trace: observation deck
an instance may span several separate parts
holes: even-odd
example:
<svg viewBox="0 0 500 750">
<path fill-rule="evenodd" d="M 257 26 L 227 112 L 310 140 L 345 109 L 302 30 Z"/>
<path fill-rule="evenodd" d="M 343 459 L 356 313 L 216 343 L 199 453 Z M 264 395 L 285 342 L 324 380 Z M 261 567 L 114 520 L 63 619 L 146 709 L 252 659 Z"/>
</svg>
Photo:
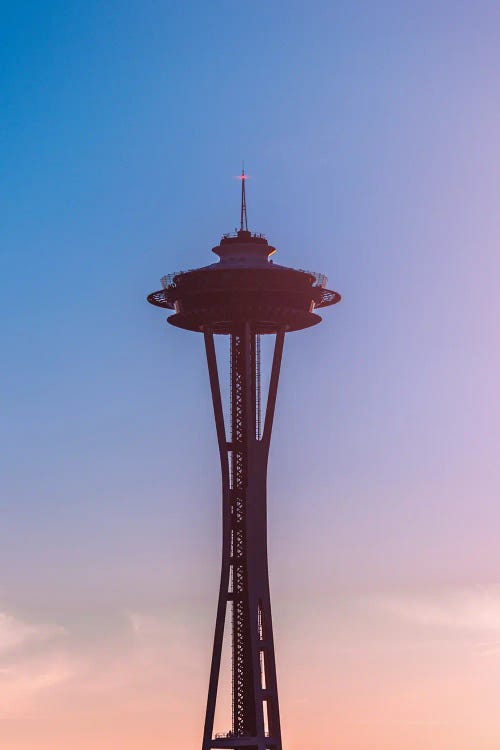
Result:
<svg viewBox="0 0 500 750">
<path fill-rule="evenodd" d="M 147 299 L 151 304 L 175 311 L 168 319 L 169 324 L 192 331 L 230 334 L 234 328 L 234 324 L 245 320 L 252 323 L 255 333 L 270 334 L 280 330 L 291 331 L 299 330 L 318 324 L 322 318 L 314 311 L 338 303 L 341 298 L 339 293 L 326 288 L 327 280 L 325 276 L 314 272 L 290 268 L 276 264 L 270 258 L 276 251 L 262 234 L 256 234 L 241 228 L 237 233 L 223 235 L 220 243 L 212 251 L 220 257 L 218 262 L 201 268 L 173 273 L 162 278 L 162 289 L 151 293 Z"/>
</svg>

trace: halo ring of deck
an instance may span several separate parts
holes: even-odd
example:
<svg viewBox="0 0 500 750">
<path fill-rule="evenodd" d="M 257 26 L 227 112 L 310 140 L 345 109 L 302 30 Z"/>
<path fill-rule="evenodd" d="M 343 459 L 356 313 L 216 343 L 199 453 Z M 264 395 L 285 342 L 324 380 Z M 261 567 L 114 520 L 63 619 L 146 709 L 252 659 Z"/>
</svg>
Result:
<svg viewBox="0 0 500 750">
<path fill-rule="evenodd" d="M 164 278 L 164 288 L 149 295 L 148 300 L 151 304 L 176 311 L 167 319 L 172 325 L 194 331 L 210 330 L 215 333 L 230 333 L 235 322 L 245 319 L 253 322 L 257 331 L 264 334 L 283 329 L 290 331 L 300 330 L 315 325 L 321 321 L 321 317 L 315 313 L 316 309 L 335 304 L 341 299 L 339 294 L 320 285 L 327 280 L 322 275 L 277 265 L 267 262 L 263 267 L 222 267 L 222 263 L 194 270 L 176 273 Z"/>
</svg>

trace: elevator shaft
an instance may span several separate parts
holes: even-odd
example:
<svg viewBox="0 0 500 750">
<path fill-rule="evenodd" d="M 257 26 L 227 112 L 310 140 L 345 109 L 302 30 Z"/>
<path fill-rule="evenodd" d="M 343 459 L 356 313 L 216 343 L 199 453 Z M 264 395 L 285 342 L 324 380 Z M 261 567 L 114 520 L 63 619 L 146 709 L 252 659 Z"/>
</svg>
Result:
<svg viewBox="0 0 500 750">
<path fill-rule="evenodd" d="M 256 731 L 256 708 L 254 699 L 256 688 L 254 677 L 252 640 L 251 635 L 251 610 L 249 598 L 248 544 L 247 533 L 249 507 L 248 488 L 249 467 L 254 472 L 255 467 L 249 465 L 249 432 L 255 432 L 256 375 L 255 364 L 255 335 L 241 326 L 231 336 L 230 350 L 231 366 L 231 533 L 231 557 L 230 562 L 232 593 L 232 731 L 237 735 L 254 735 Z"/>
</svg>

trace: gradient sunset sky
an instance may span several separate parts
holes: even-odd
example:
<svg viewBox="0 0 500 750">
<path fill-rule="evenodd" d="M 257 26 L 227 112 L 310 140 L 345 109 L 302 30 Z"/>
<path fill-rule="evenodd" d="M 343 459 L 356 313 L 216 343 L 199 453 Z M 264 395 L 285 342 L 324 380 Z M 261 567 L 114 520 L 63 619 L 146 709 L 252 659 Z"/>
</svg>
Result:
<svg viewBox="0 0 500 750">
<path fill-rule="evenodd" d="M 197 750 L 200 746 L 214 624 L 220 555 L 220 493 L 218 460 L 202 337 L 166 326 L 164 313 L 144 301 L 164 273 L 214 262 L 210 248 L 238 224 L 240 161 L 246 164 L 249 225 L 278 248 L 275 262 L 324 272 L 343 298 L 317 328 L 287 336 L 271 453 L 269 504 L 271 582 L 285 750 L 497 750 L 500 746 L 499 356 L 500 132 L 500 4 L 484 0 L 400 2 L 309 1 L 208 2 L 20 0 L 2 3 L 0 58 L 2 196 L 0 302 L 1 307 L 0 742 L 1 750 Z M 220 716 L 216 731 L 230 729 Z"/>
</svg>

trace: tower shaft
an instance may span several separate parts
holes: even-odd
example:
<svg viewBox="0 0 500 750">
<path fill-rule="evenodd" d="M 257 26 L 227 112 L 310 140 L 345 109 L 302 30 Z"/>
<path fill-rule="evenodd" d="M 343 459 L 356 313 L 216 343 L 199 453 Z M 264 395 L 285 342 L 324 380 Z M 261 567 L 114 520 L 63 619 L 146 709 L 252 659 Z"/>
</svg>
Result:
<svg viewBox="0 0 500 750">
<path fill-rule="evenodd" d="M 259 431 L 260 404 L 258 336 L 248 320 L 234 323 L 231 335 L 231 419 L 230 442 L 226 438 L 213 335 L 205 332 L 205 339 L 222 471 L 223 509 L 223 545 L 220 589 L 203 745 L 203 750 L 221 747 L 254 750 L 282 750 L 267 559 L 266 484 L 268 454 L 284 336 L 284 332 L 277 333 L 263 434 Z M 232 702 L 232 729 L 224 734 L 213 737 L 213 726 L 227 607 L 231 606 Z"/>
</svg>

